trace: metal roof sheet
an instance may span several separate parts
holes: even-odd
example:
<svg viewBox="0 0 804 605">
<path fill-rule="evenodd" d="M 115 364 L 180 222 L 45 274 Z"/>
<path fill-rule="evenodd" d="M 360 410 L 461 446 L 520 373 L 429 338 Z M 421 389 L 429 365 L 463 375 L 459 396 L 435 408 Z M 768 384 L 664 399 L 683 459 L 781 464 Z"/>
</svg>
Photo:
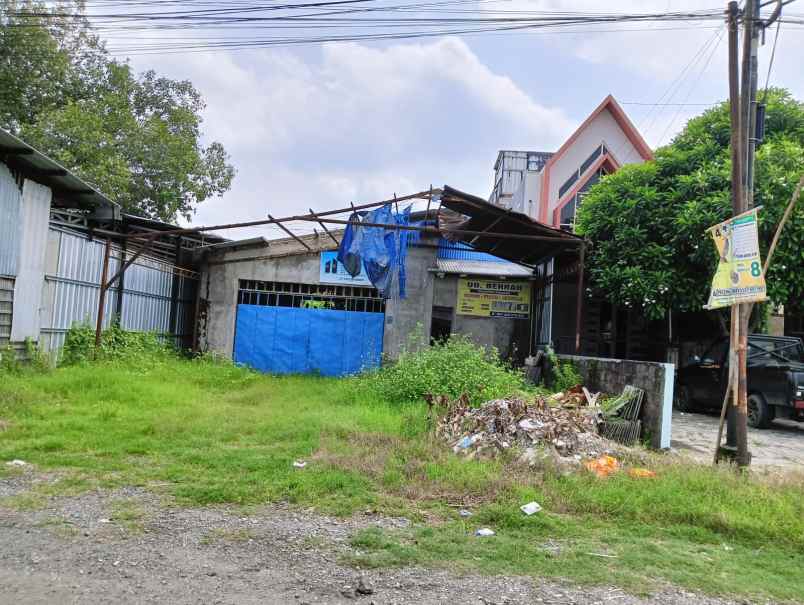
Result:
<svg viewBox="0 0 804 605">
<path fill-rule="evenodd" d="M 436 258 L 436 271 L 451 274 L 460 274 L 486 276 L 509 277 L 525 278 L 533 276 L 532 271 L 525 267 L 513 263 L 501 262 L 494 262 L 471 260 L 460 260 Z"/>
<path fill-rule="evenodd" d="M 90 209 L 100 206 L 120 207 L 105 195 L 47 156 L 0 127 L 0 160 L 30 179 L 50 187 L 53 192 L 53 206 Z"/>
<path fill-rule="evenodd" d="M 516 263 L 533 266 L 546 259 L 570 251 L 577 251 L 583 243 L 583 238 L 533 220 L 527 215 L 494 205 L 481 198 L 457 190 L 445 185 L 442 189 L 438 228 L 446 239 L 466 243 L 476 250 L 489 253 Z"/>
</svg>

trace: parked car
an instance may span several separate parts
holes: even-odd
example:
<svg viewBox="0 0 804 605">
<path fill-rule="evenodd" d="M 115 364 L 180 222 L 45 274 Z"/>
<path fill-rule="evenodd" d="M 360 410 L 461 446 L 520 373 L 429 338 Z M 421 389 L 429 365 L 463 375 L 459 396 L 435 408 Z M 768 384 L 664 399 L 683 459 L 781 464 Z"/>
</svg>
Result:
<svg viewBox="0 0 804 605">
<path fill-rule="evenodd" d="M 804 345 L 799 338 L 758 335 L 749 335 L 747 360 L 748 376 L 748 424 L 757 428 L 767 428 L 776 417 L 804 421 Z M 702 357 L 694 357 L 688 365 L 679 369 L 677 375 L 674 402 L 676 409 L 687 412 L 721 408 L 728 378 L 729 338 L 725 337 L 710 346 Z"/>
</svg>

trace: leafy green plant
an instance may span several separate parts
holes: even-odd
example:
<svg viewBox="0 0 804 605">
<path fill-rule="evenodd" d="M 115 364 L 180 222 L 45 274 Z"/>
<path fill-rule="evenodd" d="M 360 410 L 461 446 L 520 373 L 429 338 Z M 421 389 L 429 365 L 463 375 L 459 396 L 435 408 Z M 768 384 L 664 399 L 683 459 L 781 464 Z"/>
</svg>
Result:
<svg viewBox="0 0 804 605">
<path fill-rule="evenodd" d="M 464 336 L 454 335 L 448 339 L 414 351 L 406 350 L 401 353 L 397 361 L 375 372 L 360 377 L 361 385 L 373 390 L 381 397 L 393 402 L 409 402 L 422 400 L 426 393 L 446 395 L 455 398 L 466 392 L 472 402 L 477 404 L 486 400 L 504 396 L 527 389 L 523 374 L 510 368 L 500 357 L 496 349 L 479 346 Z"/>
<path fill-rule="evenodd" d="M 580 207 L 576 231 L 593 242 L 587 259 L 592 291 L 623 307 L 640 310 L 648 319 L 661 320 L 670 312 L 699 311 L 706 302 L 717 261 L 716 249 L 705 230 L 732 215 L 730 192 L 730 128 L 728 103 L 724 103 L 689 121 L 672 143 L 657 150 L 654 161 L 626 166 L 592 186 Z M 755 205 L 760 207 L 759 244 L 764 258 L 781 217 L 798 182 L 804 162 L 804 104 L 782 89 L 768 90 L 765 136 L 756 153 Z M 804 298 L 804 272 L 800 271 L 804 241 L 804 203 L 798 202 L 782 234 L 766 277 L 769 300 L 788 309 L 801 309 Z"/>
<path fill-rule="evenodd" d="M 309 300 L 305 300 L 302 304 L 302 308 L 313 309 L 333 309 L 335 304 L 331 301 Z"/>
<path fill-rule="evenodd" d="M 19 372 L 20 364 L 17 358 L 16 352 L 10 344 L 6 344 L 4 347 L 0 348 L 0 371 L 5 372 Z"/>
<path fill-rule="evenodd" d="M 83 324 L 74 324 L 67 333 L 61 355 L 61 365 L 75 365 L 94 360 L 124 360 L 128 362 L 136 362 L 149 363 L 167 357 L 176 355 L 175 349 L 166 343 L 158 334 L 151 332 L 140 332 L 124 330 L 116 323 L 103 331 L 100 350 L 95 350 L 95 330 L 85 323 Z"/>
<path fill-rule="evenodd" d="M 549 362 L 550 360 L 552 374 L 551 378 L 552 382 L 552 387 L 558 391 L 564 391 L 583 383 L 583 380 L 574 363 L 568 360 L 563 361 L 558 358 L 552 348 L 547 348 L 547 355 Z"/>
<path fill-rule="evenodd" d="M 35 371 L 42 372 L 46 372 L 52 369 L 52 365 L 51 360 L 47 353 L 46 353 L 40 349 L 37 342 L 30 338 L 26 338 L 25 343 L 26 358 L 27 358 L 30 368 Z"/>
</svg>

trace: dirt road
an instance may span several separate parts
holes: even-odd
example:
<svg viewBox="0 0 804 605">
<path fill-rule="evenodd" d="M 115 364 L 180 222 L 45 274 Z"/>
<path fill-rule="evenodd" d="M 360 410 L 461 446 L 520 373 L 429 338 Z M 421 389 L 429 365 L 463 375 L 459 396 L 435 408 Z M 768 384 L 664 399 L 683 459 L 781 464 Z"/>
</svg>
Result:
<svg viewBox="0 0 804 605">
<path fill-rule="evenodd" d="M 422 604 L 599 604 L 728 605 L 730 601 L 712 599 L 669 587 L 647 599 L 636 598 L 612 587 L 581 588 L 518 577 L 461 576 L 445 571 L 411 569 L 359 571 L 338 562 L 349 549 L 349 537 L 360 528 L 369 526 L 396 527 L 408 524 L 404 519 L 381 518 L 368 514 L 348 520 L 339 520 L 277 504 L 248 512 L 219 507 L 186 509 L 168 506 L 155 495 L 135 488 L 108 492 L 93 492 L 71 497 L 52 497 L 30 512 L 0 507 L 0 603 L 17 605 L 46 603 L 251 604 L 307 603 Z M 34 478 L 28 471 L 19 477 L 0 479 L 0 496 L 24 496 Z M 362 576 L 367 594 L 354 593 Z"/>
</svg>

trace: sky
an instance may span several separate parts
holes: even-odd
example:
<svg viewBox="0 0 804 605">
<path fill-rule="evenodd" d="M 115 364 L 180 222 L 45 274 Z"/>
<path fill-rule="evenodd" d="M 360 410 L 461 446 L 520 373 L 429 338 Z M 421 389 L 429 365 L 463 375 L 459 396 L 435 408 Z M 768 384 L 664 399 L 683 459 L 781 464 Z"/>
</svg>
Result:
<svg viewBox="0 0 804 605">
<path fill-rule="evenodd" d="M 653 148 L 669 142 L 689 118 L 728 96 L 725 26 L 717 22 L 686 24 L 648 24 L 620 26 L 637 31 L 605 31 L 604 25 L 576 34 L 514 32 L 369 43 L 337 43 L 291 48 L 272 48 L 222 52 L 132 56 L 131 62 L 136 70 L 153 69 L 172 78 L 191 80 L 207 101 L 203 122 L 204 140 L 223 142 L 238 173 L 229 192 L 199 205 L 191 224 L 207 225 L 303 213 L 381 200 L 446 184 L 486 198 L 491 191 L 495 158 L 499 149 L 555 150 L 607 95 L 612 93 Z M 804 99 L 800 60 L 804 53 L 803 29 L 781 28 L 771 82 Z M 720 3 L 679 0 L 613 0 L 605 10 L 646 12 L 719 7 Z M 588 0 L 516 0 L 494 4 L 508 10 L 601 10 L 599 2 Z M 228 237 L 282 237 L 275 226 L 223 233 Z M 773 39 L 760 49 L 760 82 L 763 86 Z"/>
</svg>

